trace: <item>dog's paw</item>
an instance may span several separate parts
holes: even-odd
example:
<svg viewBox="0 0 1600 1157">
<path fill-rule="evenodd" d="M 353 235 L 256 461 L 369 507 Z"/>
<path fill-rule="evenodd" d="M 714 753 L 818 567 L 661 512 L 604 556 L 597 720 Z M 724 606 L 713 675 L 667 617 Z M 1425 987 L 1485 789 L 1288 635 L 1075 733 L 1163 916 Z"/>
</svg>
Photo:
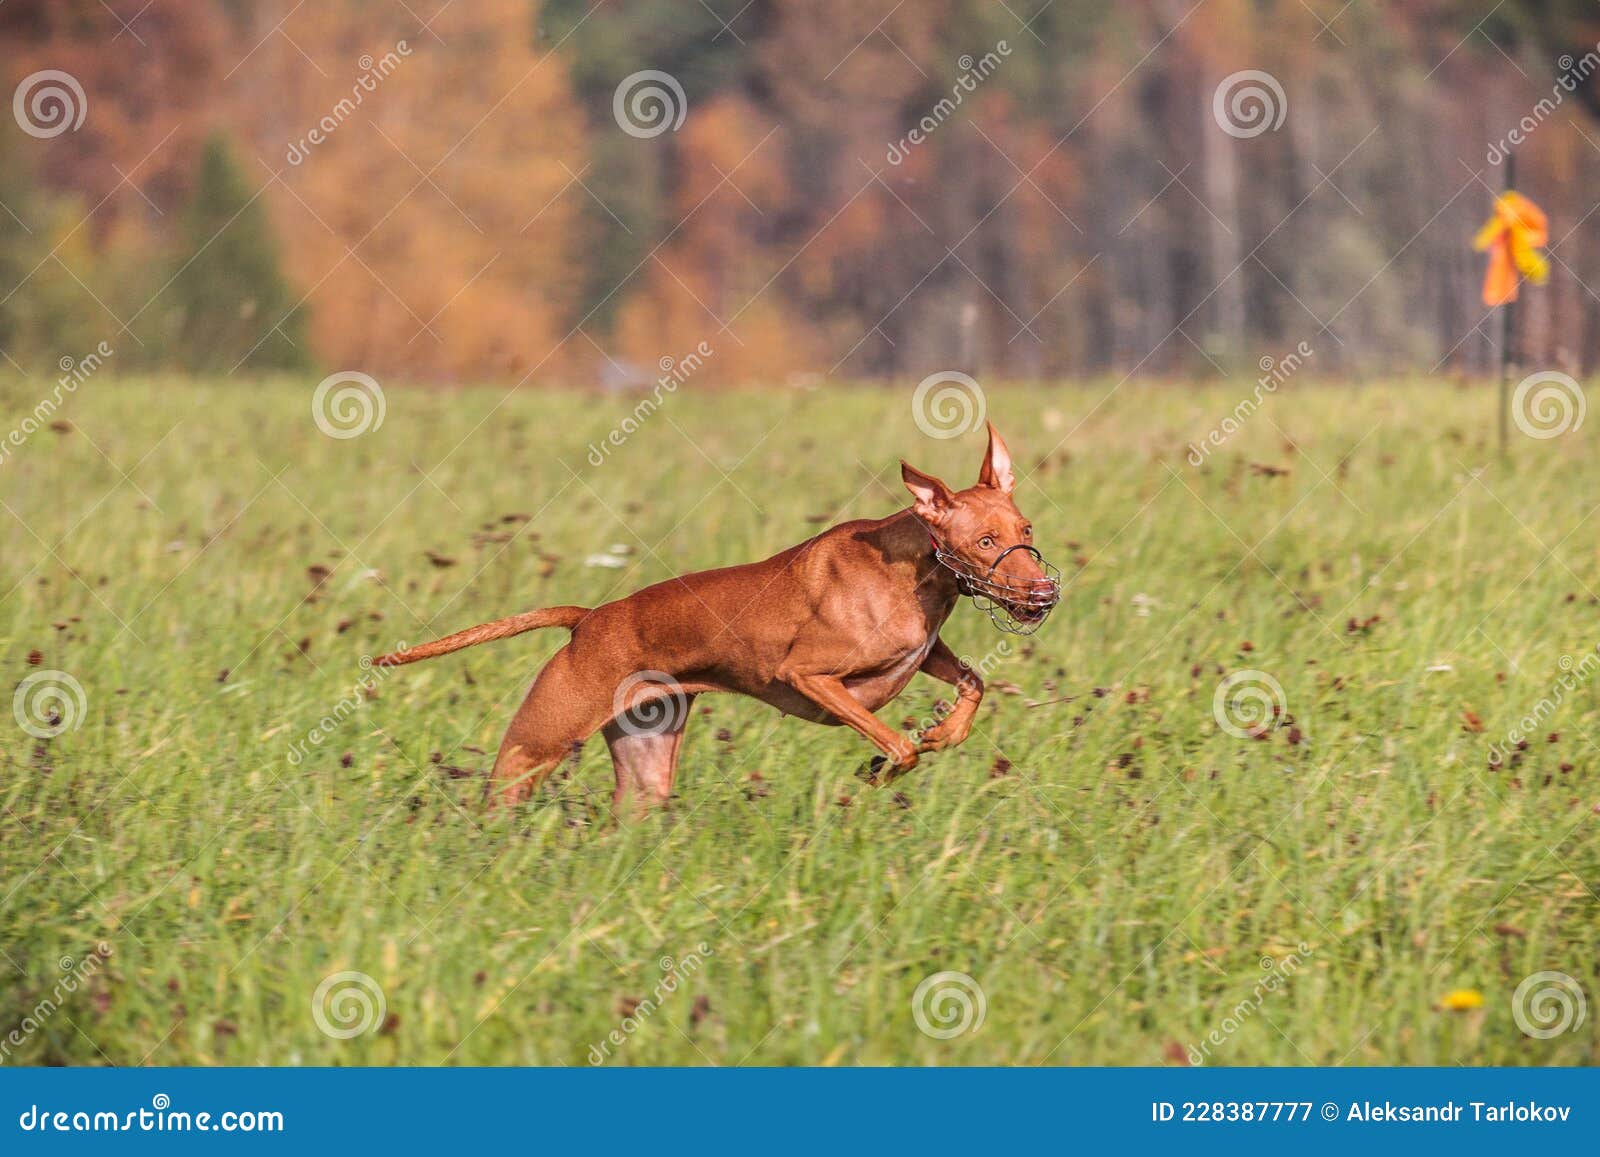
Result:
<svg viewBox="0 0 1600 1157">
<path fill-rule="evenodd" d="M 936 752 L 961 744 L 968 738 L 971 728 L 971 720 L 953 717 L 921 733 L 918 739 L 917 752 L 924 754 Z"/>
<path fill-rule="evenodd" d="M 900 759 L 892 760 L 883 755 L 875 756 L 855 773 L 857 778 L 873 787 L 880 787 L 892 782 L 915 768 L 918 760 L 918 751 L 908 744 Z"/>
<path fill-rule="evenodd" d="M 923 753 L 937 752 L 958 746 L 968 739 L 972 731 L 978 712 L 978 700 L 962 698 L 953 710 L 933 726 L 922 732 L 918 737 L 918 750 Z"/>
</svg>

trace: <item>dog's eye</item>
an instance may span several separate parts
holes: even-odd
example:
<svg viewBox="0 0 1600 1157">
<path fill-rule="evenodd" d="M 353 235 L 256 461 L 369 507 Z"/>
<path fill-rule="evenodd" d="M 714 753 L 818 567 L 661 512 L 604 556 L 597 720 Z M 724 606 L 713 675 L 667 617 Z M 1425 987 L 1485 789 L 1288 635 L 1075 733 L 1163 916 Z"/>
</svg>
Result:
<svg viewBox="0 0 1600 1157">
<path fill-rule="evenodd" d="M 979 544 L 981 548 L 986 550 L 993 549 L 994 541 L 991 536 L 985 536 L 981 539 Z"/>
<path fill-rule="evenodd" d="M 1031 526 L 1023 528 L 1023 538 L 1026 539 L 1031 540 L 1032 534 L 1032 530 Z"/>
</svg>

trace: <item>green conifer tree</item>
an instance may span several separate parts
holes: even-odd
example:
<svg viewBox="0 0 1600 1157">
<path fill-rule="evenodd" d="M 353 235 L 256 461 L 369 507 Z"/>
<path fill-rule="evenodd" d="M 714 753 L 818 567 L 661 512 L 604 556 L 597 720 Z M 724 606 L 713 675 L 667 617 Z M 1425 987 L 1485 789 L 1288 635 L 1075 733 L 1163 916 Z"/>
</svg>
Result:
<svg viewBox="0 0 1600 1157">
<path fill-rule="evenodd" d="M 277 244 L 264 203 L 244 178 L 222 136 L 213 136 L 203 147 L 195 191 L 182 223 L 178 268 L 167 294 L 177 316 L 175 354 L 184 368 L 193 372 L 212 373 L 303 369 L 311 360 L 306 344 L 304 313 L 280 269 Z"/>
</svg>

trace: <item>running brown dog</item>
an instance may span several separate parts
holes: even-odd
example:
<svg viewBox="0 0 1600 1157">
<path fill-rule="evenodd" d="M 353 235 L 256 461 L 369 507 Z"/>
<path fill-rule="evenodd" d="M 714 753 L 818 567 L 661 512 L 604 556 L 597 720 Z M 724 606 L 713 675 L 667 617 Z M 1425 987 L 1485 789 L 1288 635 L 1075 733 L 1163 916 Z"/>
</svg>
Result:
<svg viewBox="0 0 1600 1157">
<path fill-rule="evenodd" d="M 491 783 L 502 803 L 517 803 L 597 730 L 603 731 L 615 767 L 615 804 L 664 802 L 671 794 L 682 735 L 697 693 L 729 692 L 751 696 L 787 714 L 818 723 L 850 726 L 884 753 L 873 762 L 874 780 L 886 782 L 913 769 L 919 757 L 965 741 L 985 690 L 981 678 L 938 637 L 960 595 L 970 595 L 1005 630 L 1031 634 L 1061 597 L 1058 576 L 1033 547 L 1033 528 L 1013 502 L 1015 478 L 1006 445 L 990 423 L 988 448 L 976 485 L 959 491 L 902 461 L 902 476 L 916 503 L 884 519 L 848 521 L 763 561 L 688 574 L 592 609 L 572 605 L 541 609 L 482 625 L 376 659 L 380 667 L 403 664 L 544 627 L 567 627 L 573 635 L 540 672 L 500 745 Z M 914 738 L 894 730 L 872 714 L 895 698 L 918 670 L 957 688 L 957 703 L 941 721 Z"/>
</svg>

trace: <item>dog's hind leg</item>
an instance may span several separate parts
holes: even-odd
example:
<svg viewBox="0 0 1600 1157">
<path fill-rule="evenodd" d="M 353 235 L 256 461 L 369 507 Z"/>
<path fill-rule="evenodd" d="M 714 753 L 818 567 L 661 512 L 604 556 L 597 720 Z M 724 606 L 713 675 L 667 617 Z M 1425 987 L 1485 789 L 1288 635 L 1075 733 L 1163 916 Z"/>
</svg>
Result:
<svg viewBox="0 0 1600 1157">
<path fill-rule="evenodd" d="M 507 730 L 497 755 L 489 788 L 497 802 L 510 805 L 527 798 L 544 779 L 614 714 L 613 687 L 584 669 L 567 646 L 558 652 L 540 673 Z"/>
<path fill-rule="evenodd" d="M 625 812 L 630 801 L 635 812 L 653 804 L 663 804 L 670 798 L 675 778 L 678 755 L 694 696 L 678 693 L 623 713 L 605 725 L 603 733 L 613 761 L 616 778 L 613 806 L 619 816 Z"/>
</svg>

